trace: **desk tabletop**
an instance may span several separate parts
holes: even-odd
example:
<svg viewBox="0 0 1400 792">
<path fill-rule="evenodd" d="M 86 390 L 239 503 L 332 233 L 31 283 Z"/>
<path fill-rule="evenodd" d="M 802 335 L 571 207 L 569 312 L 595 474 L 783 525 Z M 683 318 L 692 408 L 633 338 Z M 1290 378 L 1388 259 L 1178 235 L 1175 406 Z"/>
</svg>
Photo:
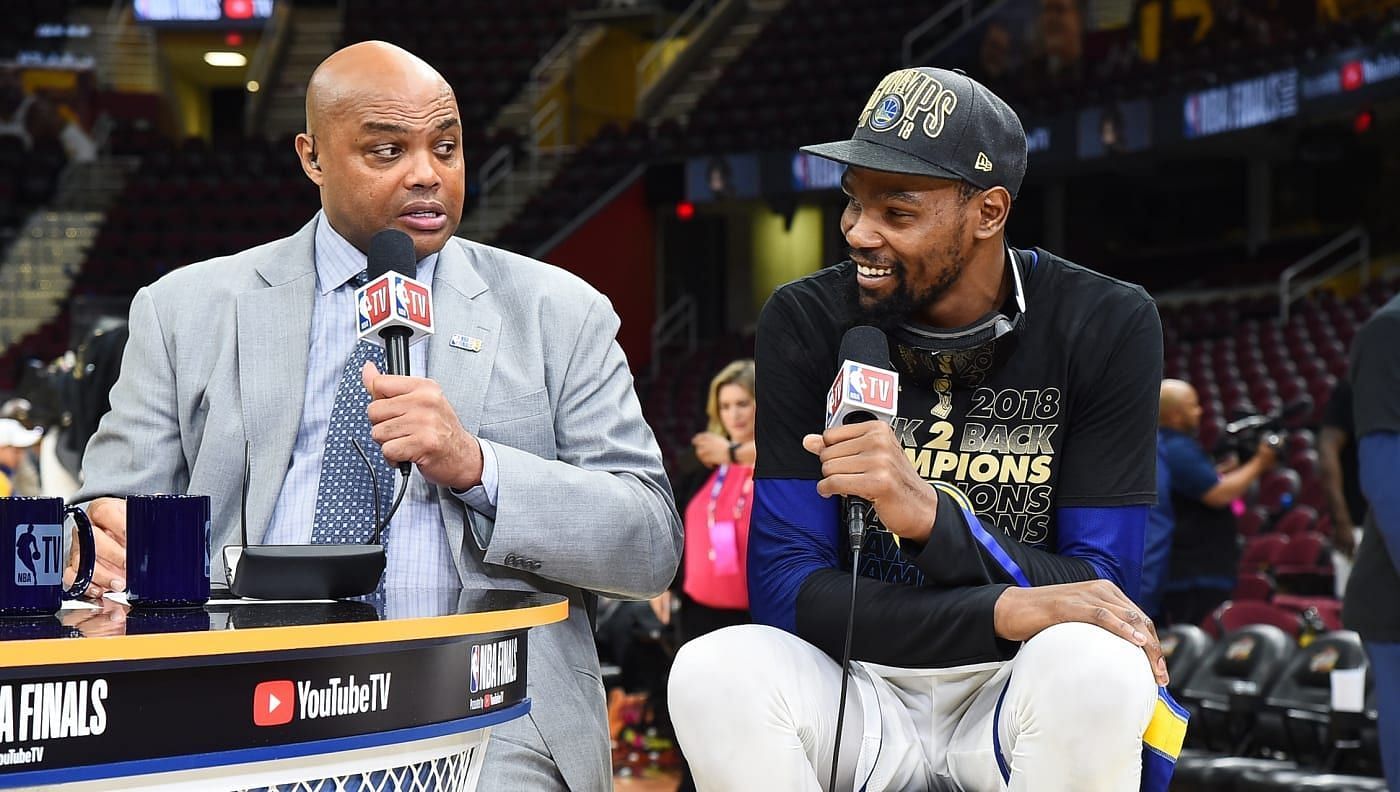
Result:
<svg viewBox="0 0 1400 792">
<path fill-rule="evenodd" d="M 145 610 L 108 598 L 95 607 L 65 608 L 55 616 L 36 619 L 0 619 L 0 670 L 25 667 L 271 652 L 426 640 L 509 631 L 562 621 L 568 617 L 568 600 L 561 595 L 511 590 L 426 590 L 390 589 L 370 597 L 332 602 L 267 603 L 215 598 L 199 609 Z"/>
</svg>

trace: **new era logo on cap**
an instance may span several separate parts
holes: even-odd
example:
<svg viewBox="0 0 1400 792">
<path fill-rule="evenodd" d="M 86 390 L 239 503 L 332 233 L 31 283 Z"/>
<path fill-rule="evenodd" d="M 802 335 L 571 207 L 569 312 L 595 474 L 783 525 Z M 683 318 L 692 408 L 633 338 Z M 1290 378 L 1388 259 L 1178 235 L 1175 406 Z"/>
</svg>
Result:
<svg viewBox="0 0 1400 792">
<path fill-rule="evenodd" d="M 291 680 L 276 680 L 259 683 L 255 689 L 253 699 L 253 718 L 255 725 L 261 727 L 282 725 L 290 722 L 293 718 L 295 698 L 295 686 Z"/>
<path fill-rule="evenodd" d="M 988 158 L 985 153 L 979 151 L 974 167 L 976 170 L 990 172 L 993 168 L 992 162 Z"/>
</svg>

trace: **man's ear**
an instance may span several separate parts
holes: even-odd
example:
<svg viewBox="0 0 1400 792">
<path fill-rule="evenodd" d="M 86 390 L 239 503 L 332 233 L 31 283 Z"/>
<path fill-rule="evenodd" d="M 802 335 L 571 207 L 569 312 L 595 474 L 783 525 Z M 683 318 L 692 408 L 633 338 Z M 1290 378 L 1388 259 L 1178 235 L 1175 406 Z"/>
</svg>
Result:
<svg viewBox="0 0 1400 792">
<path fill-rule="evenodd" d="M 319 163 L 315 137 L 307 133 L 299 133 L 295 140 L 295 147 L 305 175 L 315 184 L 319 187 L 323 185 L 324 177 Z"/>
<path fill-rule="evenodd" d="M 1011 196 L 1005 188 L 998 186 L 984 191 L 973 198 L 978 204 L 978 220 L 974 235 L 977 239 L 991 239 L 1002 233 L 1009 216 L 1011 205 Z"/>
</svg>

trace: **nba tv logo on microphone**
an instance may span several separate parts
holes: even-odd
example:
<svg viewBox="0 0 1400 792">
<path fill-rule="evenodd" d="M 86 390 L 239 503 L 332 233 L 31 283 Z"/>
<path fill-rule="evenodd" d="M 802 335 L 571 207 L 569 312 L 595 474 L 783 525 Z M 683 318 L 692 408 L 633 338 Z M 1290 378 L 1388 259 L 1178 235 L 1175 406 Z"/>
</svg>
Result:
<svg viewBox="0 0 1400 792">
<path fill-rule="evenodd" d="M 839 370 L 828 397 L 826 428 L 842 424 L 847 416 L 855 412 L 869 413 L 876 419 L 888 423 L 895 417 L 898 392 L 898 376 L 895 372 L 846 359 Z"/>
<path fill-rule="evenodd" d="M 358 337 L 380 344 L 379 332 L 390 327 L 403 327 L 411 330 L 410 345 L 433 333 L 432 303 L 429 289 L 424 284 L 396 272 L 390 272 L 357 289 L 356 296 Z"/>
</svg>

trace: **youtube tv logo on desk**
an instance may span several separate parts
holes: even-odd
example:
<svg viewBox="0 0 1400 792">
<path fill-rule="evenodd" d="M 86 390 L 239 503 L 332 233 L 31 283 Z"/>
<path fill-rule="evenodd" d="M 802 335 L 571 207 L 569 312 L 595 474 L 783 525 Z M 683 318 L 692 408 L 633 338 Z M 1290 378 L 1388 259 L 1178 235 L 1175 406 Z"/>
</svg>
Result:
<svg viewBox="0 0 1400 792">
<path fill-rule="evenodd" d="M 228 662 L 185 666 L 140 662 L 100 675 L 48 675 L 23 681 L 0 680 L 0 788 L 9 774 L 129 761 L 296 744 L 444 723 L 498 711 L 524 701 L 527 689 L 527 643 L 523 629 L 474 636 L 449 643 L 417 642 L 354 655 L 337 654 L 267 661 L 243 655 L 229 655 Z M 189 719 L 193 707 L 200 714 L 196 725 Z"/>
<path fill-rule="evenodd" d="M 255 689 L 253 699 L 253 720 L 255 725 L 264 727 L 282 725 L 290 722 L 294 714 L 295 685 L 289 680 L 278 680 L 259 683 Z"/>
<path fill-rule="evenodd" d="M 253 719 L 256 726 L 274 726 L 287 724 L 295 718 L 304 720 L 365 714 L 387 710 L 389 706 L 389 694 L 392 678 L 392 672 L 378 672 L 358 681 L 355 675 L 330 677 L 321 685 L 307 679 L 294 683 L 290 680 L 267 681 L 258 684 L 253 694 Z"/>
</svg>

